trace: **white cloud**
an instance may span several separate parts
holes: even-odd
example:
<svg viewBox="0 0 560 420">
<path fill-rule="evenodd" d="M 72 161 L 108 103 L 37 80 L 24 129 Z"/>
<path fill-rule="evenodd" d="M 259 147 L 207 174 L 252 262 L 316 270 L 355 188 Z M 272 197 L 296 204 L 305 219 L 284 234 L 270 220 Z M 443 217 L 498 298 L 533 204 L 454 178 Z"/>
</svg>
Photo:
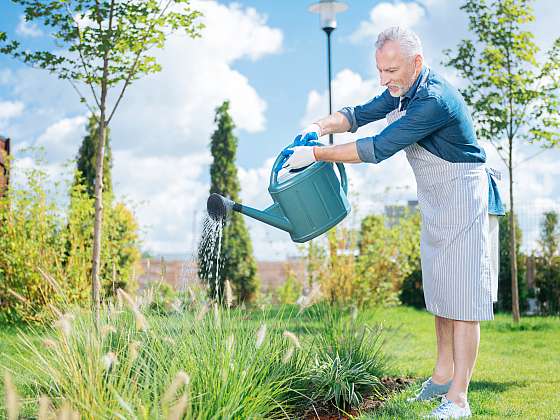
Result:
<svg viewBox="0 0 560 420">
<path fill-rule="evenodd" d="M 68 160 L 75 157 L 85 132 L 85 126 L 87 119 L 84 115 L 71 118 L 65 118 L 49 126 L 37 139 L 34 145 L 45 149 L 47 159 L 52 162 Z"/>
<path fill-rule="evenodd" d="M 425 11 L 423 7 L 415 2 L 403 2 L 398 1 L 394 2 L 383 2 L 376 5 L 370 12 L 369 21 L 362 21 L 355 32 L 350 36 L 355 43 L 363 40 L 375 39 L 380 31 L 391 26 L 395 26 L 414 27 L 425 15 Z"/>
<path fill-rule="evenodd" d="M 16 33 L 21 36 L 28 37 L 33 37 L 31 38 L 39 37 L 43 35 L 43 33 L 35 23 L 31 22 L 27 22 L 25 19 L 25 15 L 20 15 L 18 24 L 16 28 Z"/>
<path fill-rule="evenodd" d="M 25 107 L 21 101 L 0 101 L 0 122 L 9 120 L 19 116 L 22 114 Z"/>
<path fill-rule="evenodd" d="M 205 210 L 205 203 L 208 193 L 209 138 L 214 128 L 214 110 L 226 99 L 230 99 L 230 112 L 238 130 L 257 132 L 266 129 L 266 104 L 247 77 L 233 67 L 238 60 L 258 60 L 267 55 L 280 53 L 284 36 L 281 31 L 267 25 L 267 17 L 254 10 L 235 4 L 224 5 L 213 1 L 192 1 L 192 8 L 203 12 L 202 22 L 206 25 L 201 38 L 193 40 L 181 34 L 169 37 L 165 49 L 155 53 L 163 68 L 162 72 L 135 82 L 127 92 L 111 126 L 111 137 L 114 160 L 113 180 L 117 194 L 126 196 L 138 205 L 137 214 L 140 222 L 145 228 L 145 247 L 156 253 L 183 253 L 191 251 L 199 233 L 198 223 Z M 84 133 L 84 109 L 69 85 L 44 72 L 28 69 L 11 72 L 1 71 L 0 83 L 8 82 L 13 96 L 26 105 L 26 114 L 21 109 L 9 133 L 20 149 L 24 145 L 43 145 L 49 152 L 48 160 L 54 164 L 75 156 Z M 9 115 L 17 115 L 12 106 Z M 7 104 L 3 113 L 8 114 Z"/>
</svg>

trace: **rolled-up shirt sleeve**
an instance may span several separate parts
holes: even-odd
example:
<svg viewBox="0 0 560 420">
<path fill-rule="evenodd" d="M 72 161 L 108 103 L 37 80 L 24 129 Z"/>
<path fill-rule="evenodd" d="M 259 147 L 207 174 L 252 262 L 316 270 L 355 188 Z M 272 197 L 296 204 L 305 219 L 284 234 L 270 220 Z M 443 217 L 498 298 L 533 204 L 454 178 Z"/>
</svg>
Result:
<svg viewBox="0 0 560 420">
<path fill-rule="evenodd" d="M 388 158 L 397 152 L 412 144 L 417 142 L 449 123 L 450 119 L 450 115 L 446 106 L 440 99 L 434 96 L 427 96 L 422 98 L 415 98 L 408 107 L 405 115 L 388 126 L 377 135 L 370 137 L 362 138 L 357 140 L 356 144 L 359 157 L 363 162 L 378 163 Z"/>
<path fill-rule="evenodd" d="M 390 112 L 398 106 L 399 99 L 391 96 L 387 88 L 383 93 L 375 97 L 365 104 L 352 107 L 345 107 L 337 111 L 344 115 L 351 125 L 349 131 L 353 133 L 357 131 L 358 128 L 371 122 L 382 119 Z"/>
</svg>

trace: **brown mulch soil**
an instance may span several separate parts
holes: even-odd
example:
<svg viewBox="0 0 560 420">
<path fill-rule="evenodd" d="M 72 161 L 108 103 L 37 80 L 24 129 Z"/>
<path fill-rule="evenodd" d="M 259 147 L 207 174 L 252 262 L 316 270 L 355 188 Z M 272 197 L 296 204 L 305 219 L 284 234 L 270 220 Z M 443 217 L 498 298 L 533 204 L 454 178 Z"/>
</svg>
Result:
<svg viewBox="0 0 560 420">
<path fill-rule="evenodd" d="M 332 406 L 328 407 L 313 407 L 307 410 L 303 416 L 304 420 L 348 420 L 356 417 L 363 412 L 379 409 L 389 397 L 396 393 L 400 392 L 411 384 L 415 382 L 415 379 L 408 377 L 384 377 L 380 380 L 386 388 L 382 396 L 374 395 L 366 396 L 359 407 L 351 409 L 348 414 L 338 413 L 336 408 Z"/>
</svg>

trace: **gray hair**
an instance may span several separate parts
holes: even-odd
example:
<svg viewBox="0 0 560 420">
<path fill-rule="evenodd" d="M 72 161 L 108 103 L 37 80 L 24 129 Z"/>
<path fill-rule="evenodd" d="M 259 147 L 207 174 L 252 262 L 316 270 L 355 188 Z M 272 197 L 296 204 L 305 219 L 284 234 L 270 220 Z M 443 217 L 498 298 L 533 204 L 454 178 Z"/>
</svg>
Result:
<svg viewBox="0 0 560 420">
<path fill-rule="evenodd" d="M 398 42 L 404 54 L 408 57 L 413 57 L 417 55 L 423 56 L 423 51 L 422 44 L 418 36 L 411 30 L 403 27 L 395 26 L 384 30 L 379 34 L 375 45 L 377 49 L 381 49 L 387 41 L 393 41 Z"/>
</svg>

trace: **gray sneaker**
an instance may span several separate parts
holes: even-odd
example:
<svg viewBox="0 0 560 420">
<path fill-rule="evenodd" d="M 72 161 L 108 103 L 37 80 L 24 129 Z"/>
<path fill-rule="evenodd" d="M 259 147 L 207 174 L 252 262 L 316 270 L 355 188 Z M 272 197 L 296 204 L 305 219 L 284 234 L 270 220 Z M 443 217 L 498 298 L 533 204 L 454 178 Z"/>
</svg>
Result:
<svg viewBox="0 0 560 420">
<path fill-rule="evenodd" d="M 420 401 L 426 401 L 431 400 L 435 398 L 439 398 L 443 396 L 448 392 L 452 382 L 452 380 L 445 384 L 435 384 L 430 376 L 423 384 L 421 388 L 417 395 L 406 400 L 409 402 Z"/>
<path fill-rule="evenodd" d="M 472 415 L 468 402 L 466 402 L 465 406 L 461 407 L 453 402 L 448 400 L 444 395 L 440 405 L 436 408 L 429 414 L 422 418 L 429 419 L 436 419 L 441 420 L 463 418 L 471 417 Z"/>
</svg>

